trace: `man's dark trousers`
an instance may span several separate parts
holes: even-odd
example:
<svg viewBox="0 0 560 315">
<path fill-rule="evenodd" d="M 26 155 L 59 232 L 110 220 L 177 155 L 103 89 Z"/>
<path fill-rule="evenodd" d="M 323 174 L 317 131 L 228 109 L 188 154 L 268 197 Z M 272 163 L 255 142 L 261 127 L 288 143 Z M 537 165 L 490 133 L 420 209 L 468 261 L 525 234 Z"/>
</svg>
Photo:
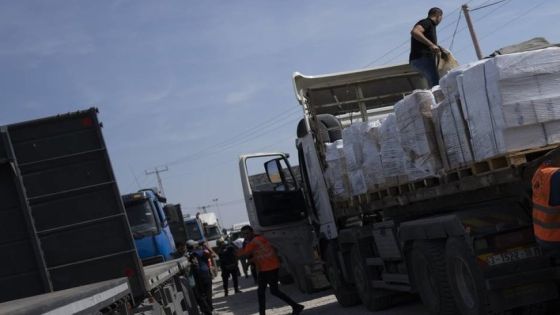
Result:
<svg viewBox="0 0 560 315">
<path fill-rule="evenodd" d="M 258 292 L 259 314 L 261 315 L 265 315 L 266 303 L 265 296 L 265 292 L 267 285 L 270 286 L 270 293 L 275 296 L 279 298 L 294 308 L 296 308 L 299 304 L 294 301 L 289 297 L 278 289 L 278 277 L 279 269 L 273 269 L 275 270 L 259 272 L 257 277 L 258 281 L 258 287 L 257 294 Z"/>
<path fill-rule="evenodd" d="M 222 276 L 224 293 L 227 297 L 228 293 L 229 276 L 231 275 L 235 292 L 239 292 L 238 279 L 238 271 L 237 267 L 233 268 L 223 268 L 222 272 Z"/>
</svg>

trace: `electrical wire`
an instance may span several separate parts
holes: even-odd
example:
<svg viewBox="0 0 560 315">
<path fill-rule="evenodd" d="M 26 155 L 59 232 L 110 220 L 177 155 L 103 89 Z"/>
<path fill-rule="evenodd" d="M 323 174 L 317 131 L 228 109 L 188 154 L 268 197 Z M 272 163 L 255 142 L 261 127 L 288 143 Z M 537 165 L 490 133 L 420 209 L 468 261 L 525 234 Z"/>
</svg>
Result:
<svg viewBox="0 0 560 315">
<path fill-rule="evenodd" d="M 482 5 L 478 7 L 471 9 L 468 10 L 472 12 L 473 12 L 478 10 L 492 6 L 506 1 L 508 0 L 502 0 L 486 5 Z"/>
<path fill-rule="evenodd" d="M 491 32 L 487 34 L 486 34 L 480 38 L 481 40 L 490 36 L 501 30 L 506 26 L 519 19 L 525 16 L 530 12 L 541 6 L 548 1 L 544 0 L 543 1 L 523 12 L 500 26 L 496 28 Z"/>
<path fill-rule="evenodd" d="M 462 12 L 461 10 L 459 13 L 459 17 L 458 17 L 455 29 L 453 33 L 451 43 L 449 47 L 449 50 L 452 50 L 454 42 L 455 37 L 457 33 L 458 28 L 460 20 L 461 20 Z"/>
</svg>

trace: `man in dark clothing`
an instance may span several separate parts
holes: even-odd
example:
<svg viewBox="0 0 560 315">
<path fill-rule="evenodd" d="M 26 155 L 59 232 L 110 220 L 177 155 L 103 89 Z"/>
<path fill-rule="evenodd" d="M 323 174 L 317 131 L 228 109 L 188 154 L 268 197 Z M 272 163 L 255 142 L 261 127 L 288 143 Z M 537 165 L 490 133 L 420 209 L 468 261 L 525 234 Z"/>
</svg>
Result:
<svg viewBox="0 0 560 315">
<path fill-rule="evenodd" d="M 233 245 L 227 244 L 222 240 L 217 240 L 218 249 L 219 263 L 222 277 L 224 293 L 225 296 L 228 296 L 228 290 L 229 278 L 231 274 L 233 282 L 234 289 L 235 293 L 240 293 L 238 282 L 238 274 L 239 274 L 237 257 L 235 255 L 236 250 Z"/>
<path fill-rule="evenodd" d="M 428 17 L 417 22 L 411 31 L 411 48 L 409 60 L 410 65 L 424 76 L 428 82 L 429 86 L 432 87 L 439 84 L 439 77 L 436 64 L 436 54 L 440 52 L 440 48 L 437 44 L 437 35 L 436 28 L 443 18 L 443 11 L 439 8 L 434 7 L 429 10 Z"/>
<path fill-rule="evenodd" d="M 202 313 L 206 315 L 211 315 L 213 310 L 212 299 L 212 279 L 209 268 L 208 261 L 210 257 L 210 252 L 199 246 L 194 240 L 187 240 L 187 256 L 193 265 L 193 274 L 195 281 L 197 296 L 197 300 Z"/>
</svg>

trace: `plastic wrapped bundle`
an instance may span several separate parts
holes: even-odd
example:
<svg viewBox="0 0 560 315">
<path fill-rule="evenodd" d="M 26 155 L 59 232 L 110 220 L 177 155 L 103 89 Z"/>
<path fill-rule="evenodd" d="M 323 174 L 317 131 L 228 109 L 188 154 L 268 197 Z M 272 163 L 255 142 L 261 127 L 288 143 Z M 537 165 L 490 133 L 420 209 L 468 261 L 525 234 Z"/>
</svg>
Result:
<svg viewBox="0 0 560 315">
<path fill-rule="evenodd" d="M 482 62 L 485 62 L 486 60 L 476 61 L 468 64 L 462 65 L 452 70 L 440 79 L 439 86 L 446 99 L 451 100 L 449 101 L 456 100 L 459 102 L 460 98 L 460 93 L 457 78 L 464 73 L 464 71 Z"/>
<path fill-rule="evenodd" d="M 490 105 L 495 111 L 496 118 L 504 121 L 497 120 L 505 127 L 515 127 L 560 120 L 560 91 L 558 87 L 560 83 L 560 48 L 548 48 L 540 50 L 497 56 L 485 64 L 485 74 L 487 85 L 487 92 Z"/>
<path fill-rule="evenodd" d="M 406 175 L 405 169 L 404 152 L 400 144 L 399 138 L 399 134 L 397 129 L 396 118 L 394 114 L 389 114 L 385 120 L 384 120 L 379 128 L 382 170 L 386 184 L 390 185 L 398 182 L 398 177 Z"/>
<path fill-rule="evenodd" d="M 384 179 L 382 162 L 381 157 L 380 134 L 380 128 L 383 120 L 376 120 L 367 123 L 366 127 L 362 135 L 362 144 L 363 162 L 362 166 L 368 191 L 375 191 L 379 186 L 384 184 L 385 180 Z"/>
<path fill-rule="evenodd" d="M 327 167 L 325 175 L 327 183 L 334 196 L 342 199 L 350 197 L 350 187 L 348 175 L 346 168 L 346 162 L 344 157 L 343 140 L 338 140 L 333 143 L 325 143 L 325 158 L 327 163 Z"/>
<path fill-rule="evenodd" d="M 559 140 L 554 122 L 559 120 L 560 91 L 556 91 L 554 87 L 560 77 L 560 48 L 550 48 L 542 50 L 499 56 L 476 65 L 466 70 L 456 79 L 460 88 L 461 101 L 471 136 L 473 153 L 475 160 L 479 161 L 500 155 L 525 149 L 534 148 L 554 143 Z"/>
<path fill-rule="evenodd" d="M 443 166 L 445 170 L 455 169 L 467 165 L 473 161 L 472 152 L 470 145 L 469 134 L 458 102 L 445 100 L 438 104 L 432 109 L 432 113 L 437 141 Z"/>
<path fill-rule="evenodd" d="M 352 195 L 358 195 L 366 193 L 367 189 L 364 174 L 362 168 L 363 158 L 362 145 L 363 139 L 362 135 L 368 124 L 359 122 L 349 126 L 342 131 L 344 156 L 346 161 L 346 165 L 348 172 Z"/>
<path fill-rule="evenodd" d="M 397 103 L 394 108 L 396 117 L 396 122 L 399 135 L 400 143 L 405 154 L 405 166 L 407 175 L 410 180 L 415 180 L 437 175 L 442 166 L 440 159 L 439 152 L 434 132 L 432 118 L 432 107 L 435 106 L 433 94 L 428 90 L 417 90 Z"/>
</svg>

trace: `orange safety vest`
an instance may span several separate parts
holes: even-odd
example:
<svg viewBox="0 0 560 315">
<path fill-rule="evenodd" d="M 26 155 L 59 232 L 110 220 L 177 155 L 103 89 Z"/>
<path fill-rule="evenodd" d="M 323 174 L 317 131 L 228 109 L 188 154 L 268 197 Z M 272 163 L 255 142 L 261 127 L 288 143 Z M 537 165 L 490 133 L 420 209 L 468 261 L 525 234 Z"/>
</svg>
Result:
<svg viewBox="0 0 560 315">
<path fill-rule="evenodd" d="M 560 167 L 545 166 L 541 166 L 535 173 L 532 179 L 532 193 L 533 209 L 532 214 L 535 237 L 539 240 L 549 242 L 560 242 L 560 206 L 550 206 L 551 182 L 553 175 L 560 171 Z"/>
<path fill-rule="evenodd" d="M 267 239 L 260 235 L 256 235 L 243 249 L 241 249 L 238 255 L 243 255 L 252 254 L 251 261 L 255 263 L 256 267 L 259 272 L 274 270 L 280 268 L 280 262 L 278 257 L 276 254 L 274 249 L 270 243 Z"/>
</svg>

